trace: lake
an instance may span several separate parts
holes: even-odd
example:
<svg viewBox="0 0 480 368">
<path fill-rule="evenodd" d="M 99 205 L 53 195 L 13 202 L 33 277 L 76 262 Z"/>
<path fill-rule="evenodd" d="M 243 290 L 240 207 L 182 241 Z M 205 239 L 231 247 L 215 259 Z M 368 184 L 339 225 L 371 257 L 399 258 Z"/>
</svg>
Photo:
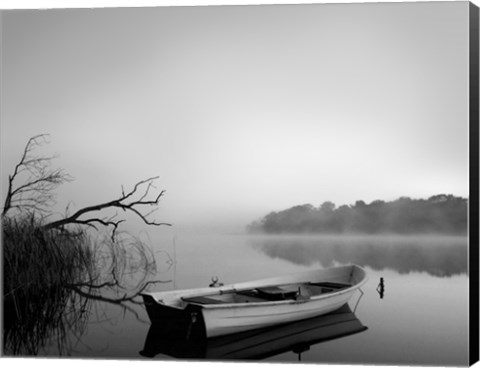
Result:
<svg viewBox="0 0 480 368">
<path fill-rule="evenodd" d="M 157 263 L 157 278 L 169 282 L 152 287 L 155 291 L 208 286 L 213 275 L 226 284 L 317 268 L 354 263 L 364 267 L 370 279 L 362 288 L 363 294 L 357 291 L 349 303 L 348 315 L 355 319 L 355 325 L 367 328 L 347 329 L 345 333 L 328 333 L 320 327 L 313 332 L 312 343 L 284 347 L 264 354 L 264 361 L 326 363 L 460 366 L 468 364 L 468 239 L 464 237 L 430 236 L 319 236 L 213 235 L 178 234 L 163 229 L 150 239 Z M 116 305 L 94 302 L 82 329 L 64 333 L 60 351 L 58 341 L 53 340 L 39 351 L 39 355 L 55 356 L 59 354 L 80 357 L 90 357 L 169 360 L 178 359 L 168 355 L 168 348 L 151 358 L 146 358 L 139 354 L 144 348 L 151 327 L 143 305 L 132 305 L 132 311 L 126 311 Z M 385 281 L 383 290 L 378 288 L 381 277 Z M 177 346 L 177 350 L 186 351 L 193 348 Z M 324 325 L 329 322 L 324 319 L 317 322 Z M 191 354 L 190 359 L 200 359 Z"/>
</svg>

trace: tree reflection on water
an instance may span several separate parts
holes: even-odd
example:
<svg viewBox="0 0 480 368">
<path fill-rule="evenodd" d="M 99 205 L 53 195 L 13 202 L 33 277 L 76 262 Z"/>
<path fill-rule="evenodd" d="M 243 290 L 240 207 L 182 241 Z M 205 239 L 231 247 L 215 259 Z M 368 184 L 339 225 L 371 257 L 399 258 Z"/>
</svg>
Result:
<svg viewBox="0 0 480 368">
<path fill-rule="evenodd" d="M 62 288 L 32 295 L 28 300 L 8 299 L 4 300 L 3 318 L 4 316 L 2 343 L 2 353 L 6 356 L 66 356 L 77 355 L 78 349 L 87 351 L 86 356 L 91 349 L 88 345 L 88 331 L 91 324 L 100 324 L 104 326 L 116 323 L 116 314 L 112 308 L 117 308 L 121 314 L 123 321 L 128 314 L 136 323 L 146 325 L 150 323 L 141 312 L 143 303 L 139 300 L 116 301 L 101 297 L 96 297 L 73 290 Z"/>
<path fill-rule="evenodd" d="M 368 266 L 375 270 L 392 269 L 402 274 L 413 272 L 424 272 L 437 277 L 446 277 L 458 274 L 466 274 L 468 261 L 468 239 L 464 237 L 423 237 L 353 236 L 259 236 L 250 238 L 250 244 L 254 247 L 272 258 L 283 259 L 301 265 L 312 265 L 318 262 L 324 267 L 329 267 L 337 263 L 353 263 L 363 266 Z"/>
</svg>

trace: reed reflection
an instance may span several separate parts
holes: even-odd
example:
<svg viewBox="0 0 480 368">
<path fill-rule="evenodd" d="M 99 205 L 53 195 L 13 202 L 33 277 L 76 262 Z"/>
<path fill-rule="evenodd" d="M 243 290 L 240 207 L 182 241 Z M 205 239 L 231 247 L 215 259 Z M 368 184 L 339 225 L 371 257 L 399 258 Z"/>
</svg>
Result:
<svg viewBox="0 0 480 368">
<path fill-rule="evenodd" d="M 136 307 L 141 304 L 139 294 L 150 285 L 160 283 L 169 283 L 169 280 L 153 280 L 156 264 L 148 248 L 128 234 L 114 242 L 103 239 L 97 242 L 90 242 L 88 237 L 72 233 L 54 234 L 38 232 L 26 232 L 25 238 L 32 241 L 10 241 L 3 253 L 5 261 L 3 289 L 3 315 L 2 348 L 3 354 L 9 356 L 70 355 L 81 342 L 89 323 L 97 321 L 105 322 L 105 317 L 102 311 L 106 303 L 119 307 L 124 312 L 132 313 L 137 320 L 143 322 Z M 10 228 L 4 229 L 4 236 L 8 240 L 13 236 Z M 19 226 L 14 222 L 12 226 Z"/>
</svg>

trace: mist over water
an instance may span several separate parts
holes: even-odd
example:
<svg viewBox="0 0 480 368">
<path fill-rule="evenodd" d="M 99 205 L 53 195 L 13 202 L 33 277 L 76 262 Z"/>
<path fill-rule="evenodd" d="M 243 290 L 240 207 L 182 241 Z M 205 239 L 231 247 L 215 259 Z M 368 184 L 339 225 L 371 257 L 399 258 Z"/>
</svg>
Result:
<svg viewBox="0 0 480 368">
<path fill-rule="evenodd" d="M 467 238 L 448 236 L 296 235 L 206 235 L 178 233 L 171 228 L 151 233 L 150 243 L 157 263 L 156 279 L 167 281 L 152 288 L 156 291 L 204 287 L 211 283 L 211 276 L 217 276 L 221 282 L 228 284 L 350 263 L 356 263 L 364 267 L 368 275 L 368 281 L 349 303 L 355 318 L 368 329 L 361 333 L 320 343 L 313 343 L 301 354 L 303 362 L 350 364 L 465 365 L 468 345 L 468 313 Z M 76 336 L 76 331 L 66 331 L 63 351 L 54 340 L 39 350 L 39 355 L 46 356 L 68 355 L 82 357 L 146 359 L 139 354 L 147 343 L 150 325 L 143 305 L 132 305 L 132 311 L 123 311 L 114 305 L 95 302 L 80 334 Z M 294 349 L 265 358 L 271 362 L 298 363 L 298 355 Z M 378 295 L 379 278 L 384 278 L 385 294 Z M 153 359 L 163 360 L 172 358 L 167 352 L 156 355 Z M 324 329 L 318 329 L 319 337 Z"/>
</svg>

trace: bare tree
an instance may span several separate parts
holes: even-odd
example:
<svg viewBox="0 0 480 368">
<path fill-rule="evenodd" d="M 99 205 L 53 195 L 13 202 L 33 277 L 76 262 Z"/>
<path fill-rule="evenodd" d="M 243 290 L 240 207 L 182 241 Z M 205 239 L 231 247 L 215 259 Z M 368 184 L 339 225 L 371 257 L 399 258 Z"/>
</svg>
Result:
<svg viewBox="0 0 480 368">
<path fill-rule="evenodd" d="M 57 332 L 60 339 L 65 336 L 65 323 L 70 327 L 73 313 L 73 330 L 78 320 L 81 334 L 86 322 L 86 316 L 92 307 L 90 301 L 113 303 L 132 313 L 140 319 L 140 314 L 131 306 L 142 303 L 138 300 L 141 292 L 151 285 L 172 282 L 169 280 L 153 280 L 157 275 L 155 255 L 148 245 L 138 237 L 117 229 L 130 213 L 151 227 L 171 224 L 152 220 L 151 216 L 165 192 L 156 190 L 155 183 L 158 176 L 139 181 L 128 191 L 122 187 L 118 197 L 102 203 L 81 208 L 69 215 L 68 207 L 63 218 L 46 221 L 47 217 L 51 215 L 57 187 L 71 179 L 64 170 L 52 168 L 52 161 L 56 156 L 43 155 L 37 149 L 48 143 L 48 135 L 42 134 L 30 138 L 19 161 L 8 179 L 8 190 L 1 215 L 3 248 L 5 257 L 4 272 L 8 277 L 4 283 L 4 297 L 9 323 L 7 349 L 15 351 L 38 351 L 38 347 Z M 37 343 L 32 346 L 27 345 L 34 335 Z M 27 317 L 33 319 L 33 323 L 27 322 Z M 31 309 L 40 312 L 31 314 Z M 122 211 L 123 217 L 117 213 Z"/>
<path fill-rule="evenodd" d="M 41 134 L 30 138 L 24 150 L 21 158 L 8 180 L 8 189 L 1 216 L 5 217 L 8 212 L 15 209 L 21 212 L 44 215 L 48 213 L 55 199 L 55 189 L 60 185 L 72 179 L 63 169 L 53 169 L 50 162 L 58 156 L 41 156 L 35 150 L 48 143 L 48 134 Z M 156 209 L 144 214 L 141 209 L 148 206 L 152 207 L 157 206 L 165 191 L 161 191 L 157 194 L 151 194 L 152 189 L 155 189 L 154 183 L 159 177 L 153 177 L 138 182 L 134 185 L 133 189 L 126 193 L 122 187 L 121 195 L 117 198 L 103 203 L 81 208 L 71 215 L 67 214 L 65 218 L 48 223 L 42 226 L 44 230 L 53 229 L 62 229 L 68 225 L 75 225 L 88 226 L 98 230 L 98 224 L 107 227 L 112 227 L 111 237 L 114 241 L 117 228 L 125 219 L 118 219 L 116 215 L 108 217 L 104 216 L 92 216 L 93 213 L 101 213 L 111 209 L 121 210 L 135 214 L 147 225 L 159 226 L 164 225 L 168 226 L 172 224 L 150 220 L 149 217 Z"/>
<path fill-rule="evenodd" d="M 15 209 L 32 213 L 38 213 L 45 214 L 54 202 L 54 190 L 60 185 L 71 180 L 71 177 L 62 169 L 53 169 L 50 162 L 57 156 L 37 156 L 34 151 L 48 142 L 48 134 L 41 134 L 30 138 L 23 152 L 21 159 L 15 167 L 13 172 L 8 179 L 8 189 L 1 216 L 3 218 L 11 210 Z"/>
</svg>

